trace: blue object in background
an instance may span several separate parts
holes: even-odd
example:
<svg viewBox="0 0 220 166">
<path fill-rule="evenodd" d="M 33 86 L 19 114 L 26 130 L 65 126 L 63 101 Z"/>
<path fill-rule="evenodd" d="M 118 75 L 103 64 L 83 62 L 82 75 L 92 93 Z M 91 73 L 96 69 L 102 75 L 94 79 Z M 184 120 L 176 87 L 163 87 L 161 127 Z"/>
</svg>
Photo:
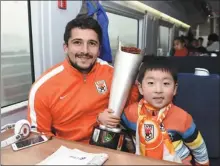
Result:
<svg viewBox="0 0 220 166">
<path fill-rule="evenodd" d="M 102 41 L 100 51 L 100 58 L 110 63 L 112 62 L 112 56 L 110 44 L 108 32 L 108 25 L 109 21 L 105 11 L 103 7 L 101 5 L 97 0 L 83 0 L 83 2 L 81 10 L 79 14 L 81 16 L 91 16 L 94 18 L 95 15 L 97 17 L 95 18 L 98 22 L 102 29 Z"/>
</svg>

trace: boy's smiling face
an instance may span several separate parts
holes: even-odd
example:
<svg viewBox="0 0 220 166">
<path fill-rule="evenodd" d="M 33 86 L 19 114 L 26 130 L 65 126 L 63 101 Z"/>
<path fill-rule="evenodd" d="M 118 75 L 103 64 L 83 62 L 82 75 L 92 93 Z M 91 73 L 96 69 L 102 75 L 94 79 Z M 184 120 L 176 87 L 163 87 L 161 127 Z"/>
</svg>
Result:
<svg viewBox="0 0 220 166">
<path fill-rule="evenodd" d="M 139 84 L 139 90 L 142 95 L 143 95 L 145 100 L 154 107 L 158 109 L 160 109 L 166 106 L 172 101 L 173 97 L 176 93 L 177 88 L 177 84 L 175 84 L 174 80 L 170 72 L 161 70 L 160 69 L 157 69 L 153 70 L 147 70 L 145 73 L 143 80 L 141 84 Z"/>
</svg>

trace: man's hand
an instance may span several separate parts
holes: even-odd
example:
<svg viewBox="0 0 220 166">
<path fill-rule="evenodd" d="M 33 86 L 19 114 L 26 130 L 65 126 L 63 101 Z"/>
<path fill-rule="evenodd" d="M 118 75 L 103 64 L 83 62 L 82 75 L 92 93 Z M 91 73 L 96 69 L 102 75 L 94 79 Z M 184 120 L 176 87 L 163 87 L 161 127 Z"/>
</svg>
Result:
<svg viewBox="0 0 220 166">
<path fill-rule="evenodd" d="M 117 127 L 117 126 L 120 122 L 120 117 L 118 117 L 112 114 L 114 112 L 110 109 L 105 109 L 104 112 L 100 113 L 98 116 L 98 121 L 103 125 L 107 127 L 112 128 Z"/>
</svg>

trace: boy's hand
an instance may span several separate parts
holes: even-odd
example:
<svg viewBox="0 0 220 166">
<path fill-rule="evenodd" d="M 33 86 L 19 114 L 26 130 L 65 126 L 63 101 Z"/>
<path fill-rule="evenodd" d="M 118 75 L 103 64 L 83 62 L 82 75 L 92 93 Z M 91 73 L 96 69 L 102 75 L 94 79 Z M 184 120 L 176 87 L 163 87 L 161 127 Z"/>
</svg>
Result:
<svg viewBox="0 0 220 166">
<path fill-rule="evenodd" d="M 112 114 L 114 112 L 110 109 L 105 109 L 104 112 L 100 113 L 98 116 L 98 121 L 103 125 L 107 127 L 112 128 L 117 127 L 117 126 L 120 122 L 120 117 L 118 117 Z"/>
</svg>

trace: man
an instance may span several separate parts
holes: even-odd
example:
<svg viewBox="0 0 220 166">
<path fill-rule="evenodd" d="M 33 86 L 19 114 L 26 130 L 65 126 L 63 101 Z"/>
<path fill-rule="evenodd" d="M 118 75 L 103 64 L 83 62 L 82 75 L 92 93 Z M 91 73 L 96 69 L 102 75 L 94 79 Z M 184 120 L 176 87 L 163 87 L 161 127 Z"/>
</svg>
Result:
<svg viewBox="0 0 220 166">
<path fill-rule="evenodd" d="M 208 41 L 207 48 L 206 48 L 208 52 L 215 52 L 219 51 L 219 43 L 220 45 L 219 40 L 219 36 L 217 34 L 213 33 L 208 36 Z"/>
<path fill-rule="evenodd" d="M 203 37 L 199 37 L 198 40 L 198 47 L 203 47 L 204 38 Z"/>
<path fill-rule="evenodd" d="M 191 43 L 191 45 L 195 48 L 199 47 L 198 46 L 198 40 L 195 38 L 194 37 Z"/>
<path fill-rule="evenodd" d="M 113 67 L 106 62 L 98 58 L 102 40 L 102 31 L 97 21 L 92 18 L 76 18 L 68 23 L 65 29 L 64 38 L 64 50 L 67 55 L 66 59 L 61 63 L 54 66 L 44 73 L 33 85 L 30 91 L 28 110 L 28 119 L 33 127 L 36 127 L 39 132 L 43 132 L 48 135 L 55 135 L 60 138 L 76 141 L 88 142 L 94 126 L 100 123 L 108 127 L 116 127 L 120 121 L 120 118 L 112 115 L 112 110 L 107 109 L 108 105 L 112 79 L 113 75 Z M 135 102 L 138 97 L 138 90 L 134 89 L 133 93 L 131 93 L 129 103 Z"/>
<path fill-rule="evenodd" d="M 203 47 L 203 43 L 204 39 L 201 37 L 199 37 L 198 40 L 198 49 L 197 47 L 198 52 L 202 53 L 206 53 L 207 51 L 205 47 Z"/>
</svg>

